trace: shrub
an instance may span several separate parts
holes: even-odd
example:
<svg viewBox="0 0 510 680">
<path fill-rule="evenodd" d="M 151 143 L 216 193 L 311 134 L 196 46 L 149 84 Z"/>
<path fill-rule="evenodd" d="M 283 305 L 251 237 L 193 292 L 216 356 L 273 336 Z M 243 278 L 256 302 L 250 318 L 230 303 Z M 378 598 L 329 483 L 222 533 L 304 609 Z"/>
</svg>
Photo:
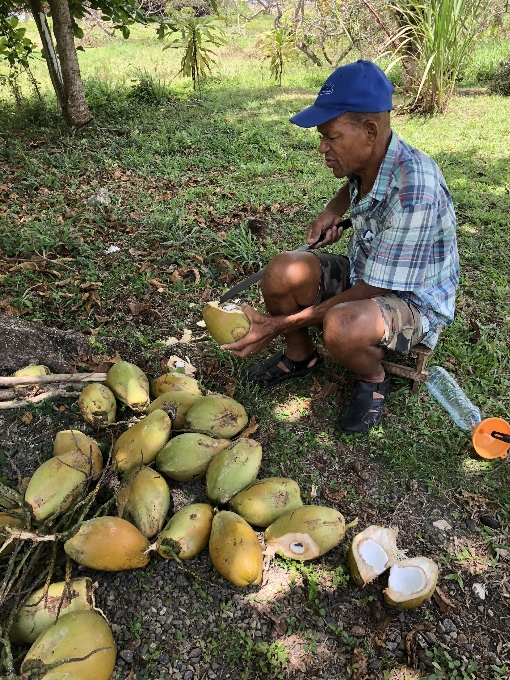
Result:
<svg viewBox="0 0 510 680">
<path fill-rule="evenodd" d="M 195 17 L 201 17 L 213 14 L 213 11 L 209 0 L 176 0 L 172 4 L 172 8 L 176 11 L 181 11 L 182 9 L 189 8 L 192 10 Z"/>
<path fill-rule="evenodd" d="M 510 57 L 503 61 L 502 61 L 490 85 L 490 90 L 495 93 L 506 96 L 510 96 Z"/>
</svg>

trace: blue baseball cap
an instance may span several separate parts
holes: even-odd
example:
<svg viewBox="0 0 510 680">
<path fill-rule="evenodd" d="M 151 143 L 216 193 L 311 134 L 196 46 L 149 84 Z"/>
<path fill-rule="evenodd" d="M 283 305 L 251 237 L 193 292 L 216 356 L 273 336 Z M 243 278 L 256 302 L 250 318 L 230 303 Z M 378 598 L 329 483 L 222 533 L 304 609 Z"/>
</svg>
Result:
<svg viewBox="0 0 510 680">
<path fill-rule="evenodd" d="M 290 122 L 305 128 L 309 128 L 320 125 L 347 112 L 370 113 L 389 111 L 393 108 L 392 101 L 393 86 L 380 67 L 370 61 L 362 60 L 339 67 L 332 73 L 322 87 L 313 105 L 303 110 L 290 118 Z"/>
</svg>

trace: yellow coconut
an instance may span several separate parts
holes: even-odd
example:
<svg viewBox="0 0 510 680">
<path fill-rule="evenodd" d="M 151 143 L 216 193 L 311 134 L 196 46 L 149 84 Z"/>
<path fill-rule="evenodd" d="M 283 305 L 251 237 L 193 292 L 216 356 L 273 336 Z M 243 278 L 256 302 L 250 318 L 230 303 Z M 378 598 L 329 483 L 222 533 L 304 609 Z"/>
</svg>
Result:
<svg viewBox="0 0 510 680">
<path fill-rule="evenodd" d="M 340 543 L 345 535 L 345 521 L 343 515 L 337 511 L 328 507 L 310 505 L 300 507 L 285 514 L 268 527 L 265 532 L 265 540 L 267 546 L 289 558 L 304 560 L 308 560 L 322 555 Z"/>
<path fill-rule="evenodd" d="M 113 455 L 120 470 L 126 470 L 134 466 L 139 467 L 143 464 L 147 465 L 152 463 L 169 438 L 171 430 L 171 420 L 163 410 L 159 409 L 154 411 L 121 435 L 117 440 L 113 449 Z"/>
<path fill-rule="evenodd" d="M 80 411 L 85 421 L 100 429 L 104 428 L 115 422 L 116 416 L 116 401 L 113 392 L 107 387 L 99 383 L 92 383 L 83 388 L 80 394 L 78 401 Z"/>
<path fill-rule="evenodd" d="M 221 511 L 214 516 L 209 544 L 209 552 L 213 565 L 222 576 L 238 586 L 260 584 L 262 577 L 263 556 L 261 547 L 255 532 L 245 520 L 235 513 L 228 511 Z"/>
<path fill-rule="evenodd" d="M 21 511 L 17 512 L 14 510 L 7 512 L 0 512 L 0 530 L 3 527 L 8 527 L 12 529 L 23 529 L 25 526 L 25 521 L 22 516 Z M 16 542 L 14 540 L 9 542 L 4 548 L 4 545 L 9 538 L 7 531 L 5 537 L 0 533 L 0 558 L 10 555 L 14 550 Z"/>
<path fill-rule="evenodd" d="M 133 473 L 127 473 L 128 479 L 123 479 L 123 483 L 130 482 L 119 494 L 116 499 L 119 517 L 127 520 L 133 523 L 145 537 L 152 538 L 162 530 L 170 504 L 170 489 L 162 476 L 150 468 L 144 466 Z"/>
<path fill-rule="evenodd" d="M 351 544 L 348 555 L 348 562 L 353 580 L 356 584 L 361 586 L 373 580 L 387 569 L 393 566 L 399 557 L 399 552 L 396 545 L 397 531 L 390 528 L 373 525 L 356 535 Z"/>
<path fill-rule="evenodd" d="M 41 672 L 36 675 L 41 680 L 109 680 L 115 666 L 116 654 L 116 646 L 109 626 L 103 617 L 94 611 L 74 611 L 62 616 L 39 636 L 27 653 L 21 667 L 21 674 L 27 673 L 36 666 L 38 661 L 41 665 Z M 43 670 L 66 659 L 80 659 L 58 665 L 52 670 Z"/>
<path fill-rule="evenodd" d="M 124 361 L 119 361 L 110 368 L 107 374 L 106 384 L 112 391 L 118 400 L 126 404 L 134 411 L 145 411 L 150 402 L 149 391 L 149 382 L 147 377 L 143 371 L 134 364 Z"/>
<path fill-rule="evenodd" d="M 95 477 L 101 472 L 103 463 L 102 457 L 90 457 L 78 451 L 70 451 L 48 460 L 39 467 L 31 478 L 25 493 L 25 501 L 31 507 L 35 520 L 41 522 L 53 515 L 57 516 L 63 514 L 80 495 L 84 490 L 89 480 Z"/>
<path fill-rule="evenodd" d="M 288 512 L 303 505 L 300 494 L 300 488 L 293 479 L 279 478 L 274 477 L 258 480 L 235 495 L 229 502 L 229 509 L 239 514 L 250 524 L 255 526 L 266 527 Z"/>
<path fill-rule="evenodd" d="M 173 516 L 157 538 L 158 552 L 163 558 L 172 559 L 175 555 L 184 560 L 194 557 L 207 547 L 211 531 L 213 515 L 213 510 L 211 504 L 195 503 L 182 508 Z"/>
<path fill-rule="evenodd" d="M 169 370 L 169 372 L 162 375 L 152 381 L 150 387 L 153 398 L 156 398 L 169 391 L 185 391 L 200 396 L 202 395 L 202 391 L 198 382 L 195 378 L 175 370 Z"/>
<path fill-rule="evenodd" d="M 207 302 L 203 309 L 203 316 L 207 329 L 215 341 L 220 345 L 233 343 L 243 338 L 250 331 L 250 322 L 248 318 L 237 305 L 230 303 L 221 304 L 218 302 Z"/>
<path fill-rule="evenodd" d="M 15 377 L 38 377 L 47 375 L 51 374 L 51 370 L 47 366 L 43 365 L 29 365 L 17 371 L 12 375 Z M 30 385 L 24 384 L 22 385 L 16 385 L 14 389 L 19 389 L 27 387 L 30 387 Z"/>
<path fill-rule="evenodd" d="M 420 556 L 399 561 L 391 567 L 388 582 L 388 586 L 384 591 L 384 598 L 387 605 L 398 609 L 413 609 L 418 607 L 432 596 L 436 586 L 439 572 L 437 563 L 428 558 Z"/>
<path fill-rule="evenodd" d="M 84 522 L 76 534 L 64 544 L 64 551 L 79 564 L 96 570 L 113 571 L 120 571 L 144 567 L 149 561 L 149 557 L 146 553 L 149 547 L 149 542 L 134 525 L 127 521 L 118 517 L 101 516 Z"/>
<path fill-rule="evenodd" d="M 157 455 L 155 464 L 157 469 L 165 476 L 180 482 L 194 481 L 204 476 L 211 461 L 217 453 L 231 444 L 230 440 L 224 439 L 218 439 L 197 433 L 184 433 L 173 438 L 165 445 Z"/>
<path fill-rule="evenodd" d="M 216 394 L 212 394 L 206 396 L 201 399 L 191 408 L 186 417 L 186 428 L 195 431 L 226 439 L 230 439 L 240 432 L 248 424 L 248 417 L 246 411 L 242 405 L 233 399 L 224 395 Z"/>
<path fill-rule="evenodd" d="M 71 580 L 68 587 L 65 581 L 51 584 L 45 597 L 45 588 L 43 587 L 33 593 L 24 603 L 18 612 L 9 633 L 11 641 L 32 644 L 49 626 L 55 622 L 57 615 L 62 616 L 73 611 L 89 611 L 94 610 L 93 584 L 91 578 L 79 578 Z"/>
<path fill-rule="evenodd" d="M 262 446 L 257 442 L 247 438 L 237 440 L 221 451 L 213 458 L 207 470 L 206 479 L 206 494 L 215 503 L 222 504 L 226 503 L 241 490 L 253 483 L 257 476 L 262 461 Z"/>
<path fill-rule="evenodd" d="M 186 415 L 191 408 L 203 397 L 184 390 L 172 390 L 161 395 L 151 403 L 147 410 L 148 414 L 158 409 L 162 409 L 169 414 L 172 419 L 172 430 L 182 430 L 185 425 Z"/>
<path fill-rule="evenodd" d="M 78 451 L 91 460 L 94 468 L 96 472 L 100 472 L 103 467 L 103 460 L 101 452 L 96 442 L 90 437 L 78 430 L 65 430 L 57 433 L 53 445 L 54 456 L 57 456 L 74 451 Z"/>
</svg>

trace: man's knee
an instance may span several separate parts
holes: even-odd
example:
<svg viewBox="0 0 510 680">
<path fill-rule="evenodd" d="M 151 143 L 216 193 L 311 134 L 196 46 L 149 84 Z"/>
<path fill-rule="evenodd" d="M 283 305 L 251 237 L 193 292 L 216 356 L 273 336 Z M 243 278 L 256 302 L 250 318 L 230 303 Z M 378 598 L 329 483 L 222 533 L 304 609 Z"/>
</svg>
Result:
<svg viewBox="0 0 510 680">
<path fill-rule="evenodd" d="M 378 344 L 383 336 L 384 328 L 382 317 L 377 303 L 370 299 L 343 303 L 333 306 L 325 315 L 323 325 L 323 338 L 325 347 L 330 351 L 334 349 L 353 348 Z"/>
<path fill-rule="evenodd" d="M 264 272 L 261 282 L 261 288 L 264 296 L 273 294 L 284 295 L 303 286 L 314 287 L 314 283 L 319 284 L 321 272 L 319 261 L 313 254 L 308 253 L 283 252 L 273 258 L 267 266 Z"/>
</svg>

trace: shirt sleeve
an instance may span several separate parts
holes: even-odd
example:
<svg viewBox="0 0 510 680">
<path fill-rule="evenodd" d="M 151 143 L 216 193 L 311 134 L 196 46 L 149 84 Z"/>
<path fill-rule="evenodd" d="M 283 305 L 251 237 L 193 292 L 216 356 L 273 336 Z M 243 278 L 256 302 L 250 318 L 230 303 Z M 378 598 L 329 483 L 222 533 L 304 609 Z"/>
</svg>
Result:
<svg viewBox="0 0 510 680">
<path fill-rule="evenodd" d="M 417 291 L 422 288 L 433 243 L 437 220 L 437 209 L 433 202 L 427 202 L 406 206 L 400 210 L 388 227 L 375 236 L 370 244 L 371 248 L 361 278 L 369 285 L 396 291 Z"/>
</svg>

